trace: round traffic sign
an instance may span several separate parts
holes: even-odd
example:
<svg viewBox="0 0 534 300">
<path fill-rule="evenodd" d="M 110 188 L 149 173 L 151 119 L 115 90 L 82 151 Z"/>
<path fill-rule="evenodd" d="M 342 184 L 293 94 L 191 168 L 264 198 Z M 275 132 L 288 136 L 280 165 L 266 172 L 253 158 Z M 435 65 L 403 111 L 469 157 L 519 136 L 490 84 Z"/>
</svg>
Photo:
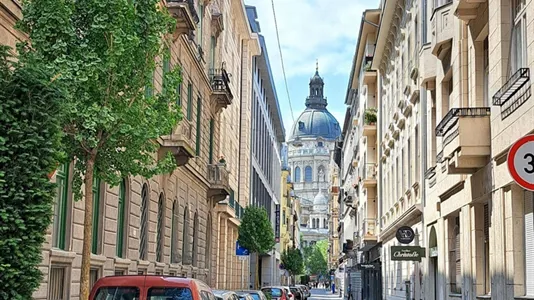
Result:
<svg viewBox="0 0 534 300">
<path fill-rule="evenodd" d="M 509 151 L 507 159 L 507 163 L 510 174 L 517 184 L 527 190 L 534 191 L 534 135 L 528 135 L 523 137 L 513 144 Z"/>
</svg>

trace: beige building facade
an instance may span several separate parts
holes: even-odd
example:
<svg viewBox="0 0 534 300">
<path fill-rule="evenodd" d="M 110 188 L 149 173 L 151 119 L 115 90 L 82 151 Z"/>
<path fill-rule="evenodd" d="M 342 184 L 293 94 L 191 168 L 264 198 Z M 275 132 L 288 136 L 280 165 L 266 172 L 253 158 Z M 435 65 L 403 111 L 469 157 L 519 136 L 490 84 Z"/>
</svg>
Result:
<svg viewBox="0 0 534 300">
<path fill-rule="evenodd" d="M 118 187 L 113 188 L 95 180 L 95 212 L 91 264 L 91 285 L 102 276 L 125 274 L 154 274 L 183 276 L 199 278 L 213 287 L 234 289 L 245 287 L 244 278 L 248 278 L 248 268 L 246 263 L 239 264 L 234 252 L 239 220 L 248 201 L 249 171 L 250 159 L 248 155 L 250 111 L 251 61 L 260 52 L 257 37 L 250 31 L 243 1 L 237 0 L 222 0 L 170 1 L 161 2 L 177 21 L 177 27 L 167 47 L 171 58 L 163 61 L 154 76 L 154 89 L 160 90 L 163 71 L 178 67 L 182 69 L 183 80 L 180 88 L 180 103 L 184 117 L 172 134 L 158 139 L 161 146 L 159 156 L 171 150 L 177 161 L 177 168 L 170 174 L 159 175 L 149 179 L 137 177 L 126 178 Z M 82 245 L 84 201 L 74 202 L 72 196 L 72 165 L 66 165 L 59 168 L 52 180 L 58 183 L 53 223 L 47 233 L 42 252 L 43 261 L 40 266 L 44 276 L 40 287 L 34 294 L 34 299 L 78 299 Z M 12 28 L 21 17 L 20 2 L 16 0 L 1 0 L 0 5 L 0 43 L 12 46 L 26 37 Z M 243 129 L 235 124 L 244 123 Z"/>
<path fill-rule="evenodd" d="M 376 129 L 377 173 L 377 242 L 381 249 L 382 295 L 362 293 L 370 299 L 405 299 L 407 294 L 416 299 L 534 299 L 534 232 L 533 193 L 524 189 L 513 180 L 508 169 L 508 151 L 518 139 L 534 132 L 530 71 L 534 64 L 534 2 L 525 0 L 451 1 L 401 1 L 381 1 L 378 12 L 381 20 L 371 18 L 375 11 L 364 12 L 347 98 L 361 97 L 364 92 L 375 91 L 378 112 Z M 394 236 L 399 226 L 409 226 L 415 231 L 415 240 L 408 245 L 424 247 L 426 253 L 421 262 L 405 261 L 392 261 L 391 247 L 401 245 Z M 362 154 L 353 163 L 353 153 L 342 161 L 363 168 Z M 524 156 L 525 172 L 530 174 L 528 152 Z M 357 223 L 356 228 L 366 234 L 365 224 Z M 360 61 L 370 60 L 370 67 L 365 69 Z M 369 145 L 369 137 L 364 126 L 362 134 Z M 368 58 L 365 44 L 374 47 Z M 363 152 L 353 144 L 352 153 Z M 364 187 L 368 175 L 366 170 L 362 177 Z M 366 263 L 364 254 L 359 263 Z"/>
</svg>

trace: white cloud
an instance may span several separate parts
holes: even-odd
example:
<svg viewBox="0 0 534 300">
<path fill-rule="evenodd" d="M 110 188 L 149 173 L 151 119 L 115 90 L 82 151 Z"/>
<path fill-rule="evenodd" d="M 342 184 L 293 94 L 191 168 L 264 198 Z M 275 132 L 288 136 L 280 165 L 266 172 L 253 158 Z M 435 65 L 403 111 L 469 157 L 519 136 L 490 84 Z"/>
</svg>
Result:
<svg viewBox="0 0 534 300">
<path fill-rule="evenodd" d="M 343 74 L 348 75 L 351 65 L 363 9 L 377 8 L 377 0 L 366 0 L 362 1 L 348 0 L 274 0 L 279 31 L 287 78 L 302 75 L 312 76 L 315 66 L 315 60 L 319 60 L 320 75 L 328 74 L 333 75 Z M 245 0 L 246 4 L 256 6 L 262 33 L 266 38 L 267 46 L 274 75 L 279 83 L 282 79 L 282 74 L 271 3 L 271 0 Z"/>
</svg>

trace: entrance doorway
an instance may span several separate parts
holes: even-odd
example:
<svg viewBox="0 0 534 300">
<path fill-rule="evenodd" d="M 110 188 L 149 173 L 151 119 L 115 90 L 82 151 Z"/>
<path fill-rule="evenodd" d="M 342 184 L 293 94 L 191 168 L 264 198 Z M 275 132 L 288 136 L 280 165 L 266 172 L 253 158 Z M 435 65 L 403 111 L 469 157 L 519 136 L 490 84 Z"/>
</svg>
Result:
<svg viewBox="0 0 534 300">
<path fill-rule="evenodd" d="M 429 294 L 434 295 L 434 299 L 438 300 L 438 277 L 439 279 L 438 270 L 438 258 L 437 237 L 437 233 L 433 225 L 430 230 L 429 243 L 429 289 L 430 287 Z"/>
</svg>

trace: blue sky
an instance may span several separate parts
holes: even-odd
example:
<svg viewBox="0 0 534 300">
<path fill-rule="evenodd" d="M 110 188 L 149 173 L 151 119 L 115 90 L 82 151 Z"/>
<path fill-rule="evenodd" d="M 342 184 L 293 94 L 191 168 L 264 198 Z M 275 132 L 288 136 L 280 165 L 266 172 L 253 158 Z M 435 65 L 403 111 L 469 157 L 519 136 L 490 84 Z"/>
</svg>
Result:
<svg viewBox="0 0 534 300">
<path fill-rule="evenodd" d="M 319 72 L 325 82 L 325 94 L 328 99 L 328 109 L 338 120 L 342 126 L 346 106 L 344 102 L 353 56 L 358 36 L 360 23 L 363 10 L 378 7 L 378 0 L 274 0 L 284 62 L 295 120 L 305 108 L 304 102 L 308 92 L 308 84 L 315 71 L 316 58 L 319 62 Z M 288 99 L 285 87 L 276 37 L 271 0 L 245 0 L 245 4 L 256 6 L 262 34 L 265 36 L 268 52 L 286 132 L 290 131 L 293 122 L 290 111 Z"/>
</svg>

